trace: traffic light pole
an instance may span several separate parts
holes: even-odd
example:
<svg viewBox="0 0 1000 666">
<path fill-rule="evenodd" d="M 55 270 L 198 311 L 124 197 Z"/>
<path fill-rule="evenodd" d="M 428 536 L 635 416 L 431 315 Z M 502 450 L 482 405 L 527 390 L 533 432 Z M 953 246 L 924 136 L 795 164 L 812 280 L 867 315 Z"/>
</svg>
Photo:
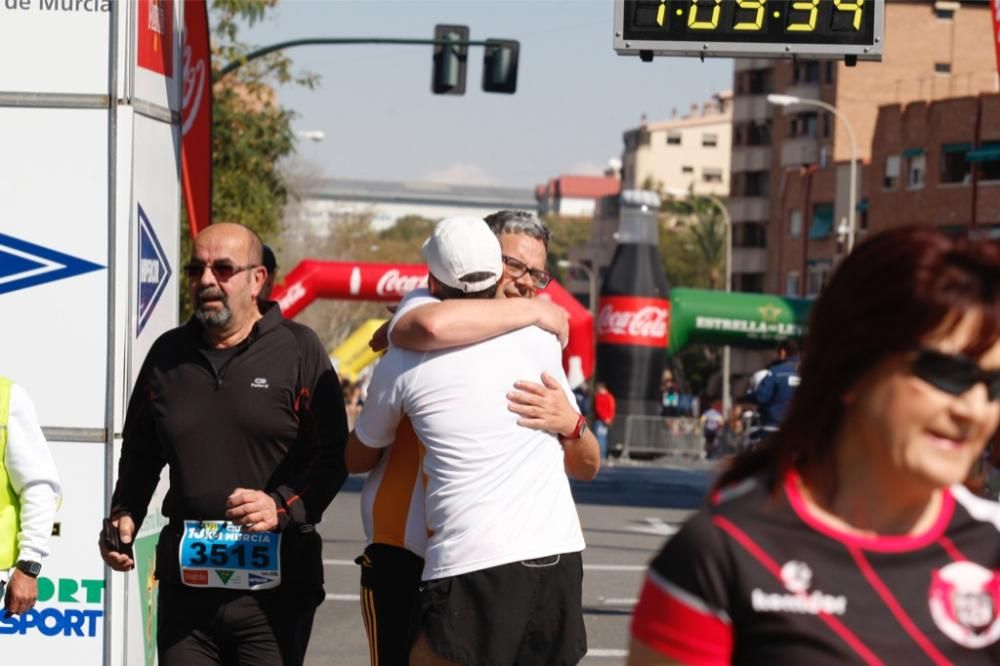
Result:
<svg viewBox="0 0 1000 666">
<path fill-rule="evenodd" d="M 217 82 L 230 73 L 247 63 L 276 51 L 299 46 L 320 45 L 376 45 L 380 44 L 397 45 L 432 45 L 455 46 L 494 46 L 496 41 L 486 40 L 467 40 L 457 41 L 445 39 L 374 38 L 362 37 L 360 38 L 309 38 L 286 41 L 273 44 L 251 51 L 242 58 L 229 63 L 219 70 L 212 82 Z"/>
</svg>

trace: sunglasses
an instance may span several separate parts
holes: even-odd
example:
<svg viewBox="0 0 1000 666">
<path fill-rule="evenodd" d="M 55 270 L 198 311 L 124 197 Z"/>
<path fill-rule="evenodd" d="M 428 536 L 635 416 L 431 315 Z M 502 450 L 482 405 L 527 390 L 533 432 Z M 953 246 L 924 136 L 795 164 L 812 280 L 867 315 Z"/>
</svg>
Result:
<svg viewBox="0 0 1000 666">
<path fill-rule="evenodd" d="M 516 280 L 526 274 L 530 274 L 532 280 L 537 288 L 542 289 L 549 285 L 552 276 L 541 270 L 531 269 L 520 260 L 504 255 L 502 257 L 503 264 L 508 267 L 510 277 Z"/>
<path fill-rule="evenodd" d="M 920 350 L 913 364 L 912 371 L 915 376 L 938 389 L 955 396 L 965 393 L 981 381 L 987 388 L 989 400 L 994 401 L 1000 399 L 1000 370 L 988 371 L 982 370 L 974 359 L 958 354 L 949 354 L 926 348 Z"/>
<path fill-rule="evenodd" d="M 191 261 L 184 266 L 184 271 L 187 277 L 192 280 L 200 279 L 206 268 L 210 269 L 218 282 L 226 282 L 238 273 L 247 270 L 258 267 L 260 264 L 250 264 L 239 266 L 228 260 L 217 260 L 210 263 L 211 264 L 201 261 Z"/>
</svg>

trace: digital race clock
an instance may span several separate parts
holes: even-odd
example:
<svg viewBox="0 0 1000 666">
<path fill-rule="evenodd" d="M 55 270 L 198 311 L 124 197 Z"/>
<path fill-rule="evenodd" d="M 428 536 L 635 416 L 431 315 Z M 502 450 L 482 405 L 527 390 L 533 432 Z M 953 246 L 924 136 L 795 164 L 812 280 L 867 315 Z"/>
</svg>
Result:
<svg viewBox="0 0 1000 666">
<path fill-rule="evenodd" d="M 881 61 L 884 30 L 885 0 L 615 0 L 614 48 L 621 55 L 641 55 L 645 60 L 657 55 L 719 56 L 757 58 L 779 57 L 842 58 Z"/>
</svg>

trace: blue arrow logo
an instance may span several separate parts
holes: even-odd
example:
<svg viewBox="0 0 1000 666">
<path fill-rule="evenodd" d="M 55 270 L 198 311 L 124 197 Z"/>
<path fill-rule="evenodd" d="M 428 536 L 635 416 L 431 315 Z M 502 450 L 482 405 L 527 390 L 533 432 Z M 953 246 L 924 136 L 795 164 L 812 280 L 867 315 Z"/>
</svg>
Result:
<svg viewBox="0 0 1000 666">
<path fill-rule="evenodd" d="M 153 228 L 140 203 L 138 207 L 139 228 L 138 261 L 137 336 L 141 333 L 158 302 L 172 274 L 171 267 Z"/>
<path fill-rule="evenodd" d="M 0 233 L 0 294 L 24 289 L 94 271 L 104 269 L 101 265 L 84 260 L 7 235 Z"/>
</svg>

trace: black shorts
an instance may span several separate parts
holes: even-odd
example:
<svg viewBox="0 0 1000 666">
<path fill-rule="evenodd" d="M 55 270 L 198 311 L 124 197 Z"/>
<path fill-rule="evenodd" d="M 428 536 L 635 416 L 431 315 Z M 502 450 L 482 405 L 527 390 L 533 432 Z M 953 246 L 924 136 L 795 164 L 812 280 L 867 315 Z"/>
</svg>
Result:
<svg viewBox="0 0 1000 666">
<path fill-rule="evenodd" d="M 285 587 L 256 591 L 237 591 L 213 588 L 201 589 L 161 582 L 158 595 L 157 647 L 160 666 L 209 666 L 221 664 L 238 664 L 242 666 L 297 666 L 303 663 L 316 609 L 325 597 L 322 587 Z"/>
<path fill-rule="evenodd" d="M 582 611 L 582 558 L 580 553 L 571 553 L 508 564 L 456 576 L 428 581 L 421 585 L 419 627 L 438 656 L 464 666 L 481 665 L 555 666 L 578 663 L 588 651 Z"/>
<path fill-rule="evenodd" d="M 371 664 L 383 666 L 408 663 L 409 650 L 415 636 L 414 620 L 417 607 L 418 592 L 424 560 L 406 549 L 384 544 L 370 544 L 356 561 L 361 567 L 361 598 L 362 614 L 369 644 Z"/>
</svg>

